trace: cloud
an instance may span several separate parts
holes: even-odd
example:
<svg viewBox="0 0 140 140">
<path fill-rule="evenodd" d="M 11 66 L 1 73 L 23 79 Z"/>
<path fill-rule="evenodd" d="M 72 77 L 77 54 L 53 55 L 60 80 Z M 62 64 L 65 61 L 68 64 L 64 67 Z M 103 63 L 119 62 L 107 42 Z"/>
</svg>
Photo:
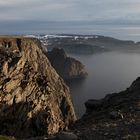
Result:
<svg viewBox="0 0 140 140">
<path fill-rule="evenodd" d="M 40 31 L 49 30 L 55 29 L 62 30 L 62 28 L 71 28 L 69 29 L 74 28 L 79 28 L 81 31 L 83 24 L 88 26 L 89 27 L 94 24 L 110 24 L 108 23 L 117 24 L 137 24 L 137 26 L 140 22 L 139 18 L 140 16 L 140 1 L 138 0 L 116 0 L 118 1 L 110 0 L 0 0 L 0 31 L 7 32 L 12 32 L 17 29 L 18 30 L 23 32 L 24 31 L 37 30 L 38 27 Z M 72 25 L 76 25 L 75 27 Z M 90 30 L 90 28 L 87 29 Z"/>
<path fill-rule="evenodd" d="M 0 21 L 5 20 L 39 20 L 66 21 L 71 20 L 69 21 L 78 20 L 93 20 L 102 19 L 127 18 L 131 18 L 135 17 L 140 14 L 140 10 L 139 8 L 140 4 L 140 0 L 116 0 L 118 1 L 110 0 L 99 0 L 101 1 L 93 0 L 43 0 L 0 0 Z"/>
<path fill-rule="evenodd" d="M 4 1 L 6 0 L 0 0 L 0 19 L 3 20 L 3 19 L 6 20 L 13 18 L 13 20 L 16 19 L 37 19 L 35 20 L 40 19 L 53 19 L 52 17 L 56 18 L 56 19 L 62 16 L 63 17 L 62 15 L 67 13 L 67 8 L 71 7 L 72 1 L 66 0 L 67 1 L 59 0 L 60 1 L 52 0 L 23 0 L 10 0 Z"/>
</svg>

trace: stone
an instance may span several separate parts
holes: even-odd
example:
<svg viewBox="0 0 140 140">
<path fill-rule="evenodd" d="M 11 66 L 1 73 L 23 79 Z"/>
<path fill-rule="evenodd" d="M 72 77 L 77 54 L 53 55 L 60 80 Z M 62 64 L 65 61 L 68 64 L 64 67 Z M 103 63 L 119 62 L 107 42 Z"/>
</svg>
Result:
<svg viewBox="0 0 140 140">
<path fill-rule="evenodd" d="M 60 132 L 56 137 L 56 140 L 78 140 L 78 138 L 75 134 L 71 132 L 67 132 L 63 131 L 64 132 Z"/>
<path fill-rule="evenodd" d="M 139 139 L 140 135 L 140 111 L 139 113 L 140 105 L 140 78 L 137 78 L 131 85 L 130 87 L 125 90 L 118 93 L 114 93 L 107 95 L 103 98 L 99 100 L 92 99 L 87 101 L 85 105 L 86 105 L 86 112 L 80 119 L 76 121 L 76 123 L 72 125 L 71 131 L 75 133 L 78 137 L 79 140 L 95 140 L 93 139 L 102 140 L 113 140 L 128 139 L 132 140 Z M 89 109 L 91 110 L 87 112 L 88 109 L 89 110 Z"/>
<path fill-rule="evenodd" d="M 96 110 L 100 108 L 101 108 L 102 104 L 102 101 L 100 100 L 91 99 L 86 102 L 85 103 L 86 109 L 89 109 Z"/>
<path fill-rule="evenodd" d="M 0 37 L 0 44 L 4 44 L 0 46 L 0 134 L 11 135 L 20 138 L 32 137 L 46 135 L 54 134 L 60 131 L 65 129 L 76 120 L 75 112 L 73 106 L 69 88 L 66 85 L 61 77 L 59 76 L 51 65 L 42 48 L 43 47 L 39 45 L 38 40 L 29 38 L 17 37 Z"/>
<path fill-rule="evenodd" d="M 123 114 L 119 113 L 121 112 L 115 111 L 111 111 L 109 114 L 111 119 L 123 119 L 123 117 L 124 119 Z"/>
</svg>

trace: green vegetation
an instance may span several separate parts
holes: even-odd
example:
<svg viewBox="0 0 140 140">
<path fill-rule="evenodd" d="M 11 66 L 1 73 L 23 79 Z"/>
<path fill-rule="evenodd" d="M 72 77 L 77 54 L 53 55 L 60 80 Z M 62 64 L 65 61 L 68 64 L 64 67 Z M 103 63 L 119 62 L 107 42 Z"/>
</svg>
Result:
<svg viewBox="0 0 140 140">
<path fill-rule="evenodd" d="M 0 134 L 0 140 L 17 140 L 13 137 L 5 136 L 1 136 Z"/>
</svg>

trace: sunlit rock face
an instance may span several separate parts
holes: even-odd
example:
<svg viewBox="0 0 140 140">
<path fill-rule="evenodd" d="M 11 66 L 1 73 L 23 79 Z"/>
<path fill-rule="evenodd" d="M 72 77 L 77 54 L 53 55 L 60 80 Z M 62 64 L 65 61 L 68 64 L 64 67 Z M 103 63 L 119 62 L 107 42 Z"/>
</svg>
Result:
<svg viewBox="0 0 140 140">
<path fill-rule="evenodd" d="M 55 71 L 50 64 L 47 58 L 37 40 L 27 38 L 5 37 L 1 37 L 0 40 L 0 133 L 3 134 L 15 136 L 20 138 L 48 134 L 53 134 L 61 130 L 65 129 L 72 123 L 76 120 L 76 118 L 71 99 L 69 89 L 59 75 Z"/>
<path fill-rule="evenodd" d="M 63 79 L 68 80 L 80 78 L 85 78 L 87 77 L 87 73 L 85 69 L 85 66 L 79 61 L 73 58 L 67 56 L 67 55 L 64 50 L 65 49 L 57 48 L 53 48 L 53 50 L 48 52 L 47 55 L 47 56 L 50 61 L 52 65 L 58 73 Z"/>
</svg>

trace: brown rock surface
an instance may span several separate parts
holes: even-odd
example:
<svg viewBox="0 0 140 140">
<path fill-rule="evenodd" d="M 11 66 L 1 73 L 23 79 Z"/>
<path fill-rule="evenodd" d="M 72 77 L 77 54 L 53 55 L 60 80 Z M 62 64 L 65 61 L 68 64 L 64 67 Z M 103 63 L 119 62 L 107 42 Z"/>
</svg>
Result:
<svg viewBox="0 0 140 140">
<path fill-rule="evenodd" d="M 37 136 L 46 134 L 53 134 L 59 131 L 67 128 L 70 124 L 74 122 L 76 118 L 75 114 L 71 100 L 69 89 L 64 82 L 51 66 L 47 58 L 44 54 L 42 49 L 39 45 L 38 41 L 31 39 L 27 38 L 7 37 L 1 37 L 0 40 L 0 134 L 12 135 L 20 138 L 33 136 Z"/>
</svg>

